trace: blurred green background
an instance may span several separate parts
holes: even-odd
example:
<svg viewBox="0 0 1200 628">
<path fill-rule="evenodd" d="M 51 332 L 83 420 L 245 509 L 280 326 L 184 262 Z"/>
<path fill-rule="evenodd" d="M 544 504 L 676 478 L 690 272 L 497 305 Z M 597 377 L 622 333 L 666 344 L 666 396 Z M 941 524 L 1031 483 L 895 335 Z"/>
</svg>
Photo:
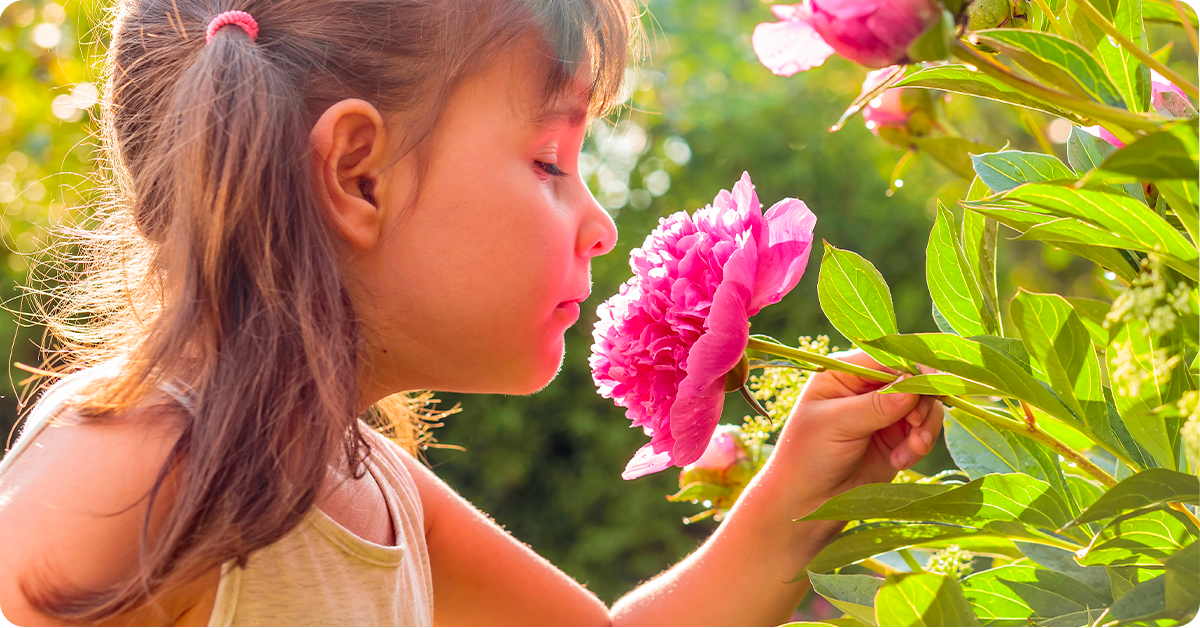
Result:
<svg viewBox="0 0 1200 628">
<path fill-rule="evenodd" d="M 757 62 L 749 43 L 755 24 L 775 19 L 760 0 L 650 0 L 643 19 L 648 41 L 645 61 L 628 72 L 629 98 L 619 114 L 596 124 L 580 161 L 594 192 L 613 215 L 621 233 L 615 251 L 593 263 L 594 289 L 578 324 L 567 332 L 566 360 L 560 376 L 542 392 L 528 397 L 441 395 L 442 407 L 463 406 L 435 436 L 464 450 L 429 449 L 428 460 L 441 476 L 510 531 L 610 602 L 692 551 L 716 524 L 708 521 L 686 527 L 681 520 L 700 508 L 663 499 L 678 488 L 671 471 L 627 483 L 618 477 L 627 459 L 646 440 L 611 403 L 596 395 L 587 364 L 595 307 L 629 276 L 627 257 L 663 215 L 698 208 L 749 170 L 765 206 L 790 195 L 805 201 L 818 217 L 817 246 L 804 279 L 789 296 L 754 319 L 755 331 L 791 341 L 800 335 L 830 334 L 843 349 L 849 345 L 824 321 L 816 297 L 821 238 L 871 259 L 891 284 L 900 328 L 906 332 L 935 330 L 924 280 L 924 251 L 937 198 L 953 209 L 969 183 L 922 156 L 904 176 L 902 185 L 889 197 L 889 175 L 902 152 L 877 139 L 857 119 L 835 134 L 828 129 L 859 91 L 866 70 L 835 57 L 819 69 L 788 78 L 775 77 Z M 0 0 L 0 208 L 5 248 L 0 254 L 0 338 L 10 349 L 0 393 L 0 428 L 8 434 L 23 410 L 22 372 L 13 363 L 38 364 L 42 332 L 32 317 L 30 269 L 37 273 L 50 228 L 86 216 L 91 195 L 100 62 L 107 36 L 101 26 L 109 4 L 99 1 Z M 1000 253 L 1000 292 L 1007 299 L 1015 287 L 1092 297 L 1099 289 L 1091 264 L 1039 243 L 1003 242 Z M 1039 150 L 1013 109 L 957 95 L 945 103 L 951 122 L 964 136 L 992 145 Z M 1181 32 L 1158 26 L 1149 31 L 1151 50 L 1177 38 L 1177 52 L 1187 47 Z M 928 474 L 953 465 L 942 446 L 916 468 Z M 738 421 L 748 410 L 735 395 L 727 400 L 726 421 Z M 1036 112 L 1033 120 L 1054 139 L 1066 140 L 1061 129 Z M 1171 64 L 1192 78 L 1196 71 L 1180 52 Z"/>
</svg>

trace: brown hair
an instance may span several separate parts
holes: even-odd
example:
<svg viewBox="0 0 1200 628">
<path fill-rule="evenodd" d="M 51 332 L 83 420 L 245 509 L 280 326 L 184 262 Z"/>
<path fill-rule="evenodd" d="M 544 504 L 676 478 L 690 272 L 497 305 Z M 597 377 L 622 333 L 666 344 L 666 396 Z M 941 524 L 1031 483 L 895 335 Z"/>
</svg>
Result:
<svg viewBox="0 0 1200 628">
<path fill-rule="evenodd" d="M 70 371 L 116 357 L 123 361 L 120 375 L 91 389 L 75 410 L 86 422 L 115 417 L 152 402 L 156 388 L 166 381 L 183 380 L 195 395 L 191 412 L 172 412 L 182 421 L 180 435 L 148 497 L 152 505 L 168 474 L 177 488 L 167 519 L 151 544 L 145 519 L 139 570 L 102 591 L 25 590 L 42 612 L 73 622 L 96 622 L 133 609 L 233 558 L 244 565 L 250 553 L 281 538 L 310 510 L 340 444 L 354 474 L 370 451 L 354 417 L 361 334 L 335 254 L 335 238 L 309 182 L 308 137 L 316 118 L 333 102 L 357 97 L 405 120 L 405 152 L 421 145 L 455 84 L 488 57 L 527 33 L 539 34 L 549 59 L 547 98 L 562 94 L 582 75 L 590 77 L 593 116 L 617 105 L 629 47 L 638 29 L 630 0 L 119 0 L 108 57 L 101 129 L 112 196 L 90 227 L 74 233 L 84 265 L 57 298 L 51 324 Z M 412 449 L 415 410 L 425 398 L 392 397 L 374 408 L 392 407 L 390 428 Z M 214 15 L 233 8 L 250 12 L 260 25 L 256 42 L 237 27 L 225 27 L 205 46 L 205 27 Z"/>
</svg>

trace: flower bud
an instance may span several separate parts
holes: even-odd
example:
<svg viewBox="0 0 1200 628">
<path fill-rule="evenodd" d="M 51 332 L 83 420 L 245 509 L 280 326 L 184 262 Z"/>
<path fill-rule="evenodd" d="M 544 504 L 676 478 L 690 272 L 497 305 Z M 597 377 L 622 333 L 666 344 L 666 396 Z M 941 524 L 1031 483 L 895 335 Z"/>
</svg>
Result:
<svg viewBox="0 0 1200 628">
<path fill-rule="evenodd" d="M 922 137 L 928 134 L 935 124 L 936 110 L 930 90 L 915 88 L 898 88 L 888 90 L 870 101 L 863 109 L 863 117 L 867 127 L 879 137 L 881 128 L 893 128 L 905 131 L 909 136 Z"/>
<path fill-rule="evenodd" d="M 725 392 L 733 392 L 743 387 L 748 380 L 750 371 L 748 357 L 744 351 L 737 365 L 731 370 L 725 374 L 724 381 L 724 388 Z"/>
<path fill-rule="evenodd" d="M 749 457 L 741 437 L 741 431 L 739 427 L 734 425 L 722 425 L 717 428 L 704 452 L 698 460 L 689 467 L 714 471 L 727 471 L 739 462 L 749 459 Z"/>
<path fill-rule="evenodd" d="M 973 0 L 967 8 L 968 22 L 968 29 L 972 31 L 1001 27 L 1016 28 L 1024 25 L 1028 22 L 1030 11 L 1030 5 L 1028 0 Z"/>
<path fill-rule="evenodd" d="M 943 11 L 940 5 L 930 0 L 879 0 L 870 4 L 859 0 L 810 0 L 811 14 L 810 23 L 825 42 L 838 54 L 867 67 L 878 68 L 911 61 L 908 48 L 932 28 L 937 27 L 942 20 Z"/>
</svg>

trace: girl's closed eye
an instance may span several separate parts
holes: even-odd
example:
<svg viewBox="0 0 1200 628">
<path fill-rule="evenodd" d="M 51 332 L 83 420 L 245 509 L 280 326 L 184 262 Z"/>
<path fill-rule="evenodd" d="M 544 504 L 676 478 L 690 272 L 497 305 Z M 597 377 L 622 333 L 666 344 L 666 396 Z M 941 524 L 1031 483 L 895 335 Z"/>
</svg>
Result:
<svg viewBox="0 0 1200 628">
<path fill-rule="evenodd" d="M 539 161 L 535 161 L 535 164 L 541 169 L 549 175 L 559 177 L 566 176 L 568 174 L 560 169 L 557 164 Z"/>
</svg>

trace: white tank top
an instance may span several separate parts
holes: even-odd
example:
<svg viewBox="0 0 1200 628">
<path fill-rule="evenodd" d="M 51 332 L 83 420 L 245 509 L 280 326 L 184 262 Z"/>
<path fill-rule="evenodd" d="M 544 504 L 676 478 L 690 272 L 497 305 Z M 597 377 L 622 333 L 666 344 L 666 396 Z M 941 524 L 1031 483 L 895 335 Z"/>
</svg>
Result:
<svg viewBox="0 0 1200 628">
<path fill-rule="evenodd" d="M 251 554 L 245 568 L 237 568 L 232 560 L 223 566 L 214 607 L 209 620 L 209 626 L 427 626 L 432 624 L 433 592 L 430 564 L 424 534 L 423 511 L 417 489 L 401 458 L 410 454 L 366 425 L 361 426 L 372 451 L 366 467 L 382 490 L 394 527 L 396 546 L 381 546 L 356 536 L 314 506 L 301 523 L 276 542 Z M 44 393 L 28 416 L 20 436 L 0 462 L 0 484 L 8 468 L 83 385 L 116 369 L 111 362 L 67 376 Z M 177 389 L 163 388 L 190 411 L 191 401 Z"/>
</svg>

